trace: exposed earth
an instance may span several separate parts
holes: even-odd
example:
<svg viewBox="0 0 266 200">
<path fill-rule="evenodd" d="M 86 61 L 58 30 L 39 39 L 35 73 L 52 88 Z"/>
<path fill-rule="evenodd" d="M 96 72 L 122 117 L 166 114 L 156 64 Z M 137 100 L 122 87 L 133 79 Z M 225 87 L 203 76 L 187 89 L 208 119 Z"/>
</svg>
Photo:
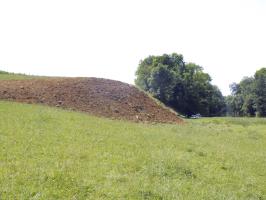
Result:
<svg viewBox="0 0 266 200">
<path fill-rule="evenodd" d="M 122 82 L 105 79 L 93 78 L 49 78 L 45 79 L 17 80 L 0 80 L 0 99 L 26 103 L 41 104 L 79 111 L 86 112 L 96 116 L 140 122 L 181 123 L 183 120 L 178 117 L 177 114 L 164 107 L 163 107 L 145 93 L 133 86 Z"/>
</svg>

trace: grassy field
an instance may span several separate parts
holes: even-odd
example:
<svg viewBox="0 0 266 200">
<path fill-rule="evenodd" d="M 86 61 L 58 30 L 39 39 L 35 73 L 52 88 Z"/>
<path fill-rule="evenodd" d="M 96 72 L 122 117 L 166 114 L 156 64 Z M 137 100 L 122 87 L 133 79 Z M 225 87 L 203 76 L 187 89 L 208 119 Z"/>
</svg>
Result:
<svg viewBox="0 0 266 200">
<path fill-rule="evenodd" d="M 0 80 L 22 80 L 26 79 L 41 78 L 46 78 L 43 76 L 34 76 L 22 74 L 10 73 L 3 71 L 0 70 Z"/>
<path fill-rule="evenodd" d="M 15 103 L 0 102 L 0 199 L 133 199 L 197 199 L 256 199 L 261 200 L 266 198 L 266 119 L 212 118 L 189 121 L 184 125 L 156 125 L 140 124 L 96 118 L 83 114 L 40 106 L 26 105 Z"/>
<path fill-rule="evenodd" d="M 8 73 L 0 70 L 0 80 L 14 80 L 29 79 L 33 77 L 31 76 L 24 75 L 22 74 Z"/>
</svg>

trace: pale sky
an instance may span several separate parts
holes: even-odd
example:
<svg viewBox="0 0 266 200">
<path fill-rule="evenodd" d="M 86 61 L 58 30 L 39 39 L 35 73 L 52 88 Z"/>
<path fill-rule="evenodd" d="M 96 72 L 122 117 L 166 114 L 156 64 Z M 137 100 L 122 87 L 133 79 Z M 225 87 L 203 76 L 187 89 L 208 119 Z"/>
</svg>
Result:
<svg viewBox="0 0 266 200">
<path fill-rule="evenodd" d="M 214 83 L 222 90 L 223 94 L 229 94 L 229 83 L 240 81 L 242 77 L 253 75 L 258 68 L 266 67 L 266 0 L 83 0 L 0 0 L 0 70 L 38 75 L 67 76 L 87 76 L 108 78 L 123 81 L 129 83 L 134 83 L 135 74 L 139 61 L 149 55 L 158 55 L 175 52 L 183 55 L 186 62 L 194 62 L 202 66 L 205 72 L 210 74 Z"/>
</svg>

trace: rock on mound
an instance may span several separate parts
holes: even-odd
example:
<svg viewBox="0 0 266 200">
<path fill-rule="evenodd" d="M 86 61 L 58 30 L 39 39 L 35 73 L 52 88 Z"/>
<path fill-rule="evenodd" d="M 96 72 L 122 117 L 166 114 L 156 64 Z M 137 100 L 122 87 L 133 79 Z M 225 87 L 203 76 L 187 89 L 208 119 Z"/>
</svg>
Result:
<svg viewBox="0 0 266 200">
<path fill-rule="evenodd" d="M 136 121 L 163 122 L 178 123 L 182 121 L 175 113 L 159 105 L 145 93 L 140 91 L 134 86 L 117 81 L 94 78 L 52 78 L 48 79 L 16 80 L 0 81 L 0 99 L 29 103 L 35 103 L 42 104 L 70 109 L 78 111 L 83 111 L 98 116 L 102 116 L 115 119 L 122 119 Z"/>
</svg>

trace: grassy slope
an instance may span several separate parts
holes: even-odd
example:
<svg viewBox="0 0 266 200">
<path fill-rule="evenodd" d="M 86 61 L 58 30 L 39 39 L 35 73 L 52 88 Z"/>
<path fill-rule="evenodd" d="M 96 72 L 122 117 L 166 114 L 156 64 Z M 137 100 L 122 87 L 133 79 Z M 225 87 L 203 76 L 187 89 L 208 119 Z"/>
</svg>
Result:
<svg viewBox="0 0 266 200">
<path fill-rule="evenodd" d="M 28 79 L 33 77 L 29 76 L 21 74 L 16 74 L 4 72 L 0 70 L 0 80 L 15 80 Z"/>
<path fill-rule="evenodd" d="M 22 80 L 26 79 L 41 78 L 46 78 L 43 76 L 34 76 L 22 74 L 10 73 L 3 71 L 0 70 L 0 80 Z"/>
<path fill-rule="evenodd" d="M 148 125 L 102 119 L 78 113 L 39 106 L 0 102 L 0 199 L 158 199 L 266 199 L 266 155 L 266 119 L 245 119 L 219 118 L 190 121 L 185 125 Z"/>
</svg>

